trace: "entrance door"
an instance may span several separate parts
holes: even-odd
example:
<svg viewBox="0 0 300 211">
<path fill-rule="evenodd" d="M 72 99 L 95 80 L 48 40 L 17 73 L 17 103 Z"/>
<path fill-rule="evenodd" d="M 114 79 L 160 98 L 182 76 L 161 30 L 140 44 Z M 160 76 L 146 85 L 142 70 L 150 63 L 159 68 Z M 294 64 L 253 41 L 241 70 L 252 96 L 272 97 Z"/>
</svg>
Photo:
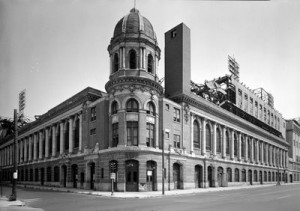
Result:
<svg viewBox="0 0 300 211">
<path fill-rule="evenodd" d="M 223 173 L 223 168 L 222 167 L 218 167 L 218 176 L 217 174 L 218 183 L 219 187 L 223 187 L 222 181 Z"/>
<path fill-rule="evenodd" d="M 196 165 L 195 168 L 195 177 L 194 175 L 195 181 L 195 186 L 196 188 L 200 188 L 201 187 L 202 177 L 202 166 L 198 165 Z"/>
<path fill-rule="evenodd" d="M 173 175 L 174 189 L 178 189 L 182 188 L 180 186 L 180 165 L 178 163 L 174 163 L 173 166 Z"/>
<path fill-rule="evenodd" d="M 90 189 L 92 189 L 93 191 L 94 187 L 94 182 L 95 174 L 94 176 L 95 172 L 95 163 L 91 163 L 90 166 Z"/>
<path fill-rule="evenodd" d="M 63 179 L 63 187 L 66 187 L 67 179 L 67 168 L 65 165 L 63 166 L 62 167 L 63 178 L 62 176 Z"/>
<path fill-rule="evenodd" d="M 41 168 L 41 186 L 45 185 L 44 184 L 45 172 L 44 168 Z"/>
<path fill-rule="evenodd" d="M 253 179 L 252 176 L 252 172 L 250 169 L 248 172 L 249 177 L 249 181 L 250 185 L 254 184 L 252 183 Z M 256 175 L 256 172 L 253 173 Z M 254 176 L 255 178 L 258 176 Z"/>
<path fill-rule="evenodd" d="M 77 188 L 77 184 L 78 174 L 78 168 L 76 164 L 73 164 L 72 167 L 72 174 L 73 188 Z"/>
<path fill-rule="evenodd" d="M 213 187 L 213 170 L 212 166 L 209 166 L 208 169 L 208 179 L 209 187 Z"/>
<path fill-rule="evenodd" d="M 150 191 L 155 191 L 156 189 L 156 162 L 152 161 L 148 161 L 147 164 L 146 176 L 147 186 L 147 190 Z"/>
<path fill-rule="evenodd" d="M 139 182 L 138 173 L 138 161 L 132 160 L 128 160 L 130 161 L 126 161 L 126 191 L 131 192 L 138 191 L 138 180 Z"/>
</svg>

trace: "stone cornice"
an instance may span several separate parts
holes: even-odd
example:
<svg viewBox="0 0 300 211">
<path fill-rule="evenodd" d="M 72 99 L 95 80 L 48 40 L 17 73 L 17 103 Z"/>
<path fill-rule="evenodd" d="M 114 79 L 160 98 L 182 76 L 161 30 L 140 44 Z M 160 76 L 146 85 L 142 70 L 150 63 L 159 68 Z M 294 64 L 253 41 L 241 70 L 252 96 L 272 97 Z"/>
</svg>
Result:
<svg viewBox="0 0 300 211">
<path fill-rule="evenodd" d="M 158 83 L 155 81 L 151 80 L 147 78 L 137 77 L 127 76 L 129 77 L 122 77 L 116 78 L 111 80 L 106 83 L 105 88 L 106 89 L 108 93 L 112 93 L 117 90 L 121 88 L 121 89 L 125 89 L 123 88 L 126 87 L 131 91 L 133 91 L 135 89 L 142 89 L 140 90 L 145 91 L 145 87 L 150 87 L 148 88 L 152 89 L 158 93 L 158 95 L 162 95 L 163 91 L 163 87 Z"/>
<path fill-rule="evenodd" d="M 179 103 L 184 102 L 192 105 L 199 109 L 200 109 L 208 113 L 221 119 L 224 119 L 229 122 L 254 133 L 261 136 L 274 141 L 279 144 L 283 145 L 287 147 L 290 145 L 282 139 L 272 134 L 249 123 L 235 115 L 209 102 L 204 102 L 199 99 L 196 99 L 190 96 L 183 94 L 171 98 L 176 102 Z"/>
</svg>

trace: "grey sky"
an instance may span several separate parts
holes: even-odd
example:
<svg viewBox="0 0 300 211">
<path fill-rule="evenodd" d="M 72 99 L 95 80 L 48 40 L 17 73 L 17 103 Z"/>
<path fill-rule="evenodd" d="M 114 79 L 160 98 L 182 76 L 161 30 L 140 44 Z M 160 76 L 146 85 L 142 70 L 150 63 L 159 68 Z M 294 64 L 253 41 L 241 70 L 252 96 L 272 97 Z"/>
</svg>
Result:
<svg viewBox="0 0 300 211">
<path fill-rule="evenodd" d="M 83 89 L 89 86 L 105 91 L 104 87 L 109 78 L 109 58 L 107 50 L 115 25 L 133 6 L 133 0 L 33 0 L 0 0 L 0 116 L 12 117 L 14 108 L 18 108 L 18 94 L 22 89 L 27 89 L 27 99 L 25 111 L 25 115 L 31 117 L 37 114 L 42 114 Z M 253 1 L 241 2 L 235 1 L 137 0 L 137 7 L 143 16 L 150 20 L 155 30 L 162 53 L 162 57 L 159 65 L 159 77 L 164 77 L 164 33 L 179 23 L 183 22 L 191 29 L 192 43 L 192 75 L 193 81 L 200 83 L 229 73 L 227 69 L 227 55 L 234 56 L 240 65 L 240 80 L 251 89 L 262 87 L 273 94 L 276 108 L 286 118 L 292 118 L 300 116 L 298 105 L 300 101 L 298 80 L 300 75 L 300 4 L 296 1 Z"/>
</svg>

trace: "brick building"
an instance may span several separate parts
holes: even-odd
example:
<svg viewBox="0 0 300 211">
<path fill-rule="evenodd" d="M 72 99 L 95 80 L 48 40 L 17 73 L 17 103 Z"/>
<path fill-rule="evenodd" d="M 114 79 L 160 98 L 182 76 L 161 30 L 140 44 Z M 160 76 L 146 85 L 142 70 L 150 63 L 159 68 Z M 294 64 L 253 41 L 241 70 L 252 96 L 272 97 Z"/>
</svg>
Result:
<svg viewBox="0 0 300 211">
<path fill-rule="evenodd" d="M 286 127 L 287 133 L 286 131 L 287 140 L 290 145 L 288 153 L 289 153 L 289 182 L 300 181 L 300 127 L 299 120 L 293 119 L 289 120 L 287 120 L 287 129 Z"/>
<path fill-rule="evenodd" d="M 190 56 L 190 29 L 182 23 L 165 33 L 165 87 L 163 88 L 157 74 L 157 68 L 161 53 L 152 24 L 134 8 L 116 24 L 108 49 L 110 61 L 110 77 L 105 86 L 106 93 L 89 87 L 52 109 L 19 131 L 17 148 L 18 172 L 18 183 L 24 184 L 81 188 L 111 191 L 111 172 L 116 175 L 113 188 L 117 191 L 153 191 L 162 189 L 162 176 L 165 176 L 165 186 L 167 190 L 176 189 L 199 188 L 253 184 L 275 183 L 279 179 L 286 178 L 288 163 L 288 144 L 285 140 L 285 122 L 280 113 L 274 109 L 271 98 L 265 101 L 262 96 L 250 90 L 240 83 L 237 74 L 216 79 L 201 86 L 191 81 Z M 3 180 L 10 180 L 12 175 L 13 139 L 8 137 L 0 142 L 0 160 Z M 162 147 L 165 153 L 164 174 L 162 168 Z"/>
</svg>

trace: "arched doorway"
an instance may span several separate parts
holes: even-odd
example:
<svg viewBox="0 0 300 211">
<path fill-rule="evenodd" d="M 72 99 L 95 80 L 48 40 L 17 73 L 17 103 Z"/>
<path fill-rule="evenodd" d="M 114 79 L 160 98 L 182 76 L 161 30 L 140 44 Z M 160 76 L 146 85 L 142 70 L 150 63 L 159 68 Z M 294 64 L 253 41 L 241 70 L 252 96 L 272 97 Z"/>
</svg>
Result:
<svg viewBox="0 0 300 211">
<path fill-rule="evenodd" d="M 293 178 L 291 173 L 290 176 L 290 183 L 293 183 Z"/>
<path fill-rule="evenodd" d="M 223 187 L 223 168 L 222 167 L 218 167 L 217 171 L 218 175 L 217 173 L 218 186 L 220 187 Z"/>
<path fill-rule="evenodd" d="M 248 170 L 249 180 L 250 185 L 253 185 L 253 181 L 252 183 L 253 180 L 252 175 L 252 170 Z M 254 174 L 256 172 L 255 170 Z"/>
<path fill-rule="evenodd" d="M 208 183 L 209 187 L 213 187 L 213 167 L 212 166 L 208 166 Z"/>
<path fill-rule="evenodd" d="M 203 176 L 203 167 L 199 165 L 196 165 L 195 168 L 195 174 L 194 178 L 195 184 L 195 188 L 200 188 L 203 180 L 202 174 Z"/>
<path fill-rule="evenodd" d="M 66 187 L 67 179 L 67 167 L 68 166 L 64 165 L 62 167 L 62 178 L 63 180 L 62 181 L 63 187 Z"/>
<path fill-rule="evenodd" d="M 155 191 L 157 190 L 156 186 L 157 182 L 156 177 L 156 173 L 157 165 L 155 161 L 147 161 L 146 179 L 147 183 L 147 190 L 150 191 Z"/>
<path fill-rule="evenodd" d="M 89 171 L 90 175 L 90 189 L 94 190 L 94 184 L 95 180 L 94 182 L 95 178 L 95 164 L 96 163 L 92 162 L 89 164 L 89 168 L 90 172 Z"/>
<path fill-rule="evenodd" d="M 75 164 L 74 164 L 71 166 L 72 174 L 73 188 L 77 188 L 78 174 L 78 166 Z"/>
<path fill-rule="evenodd" d="M 138 165 L 139 165 L 138 161 L 134 160 L 128 160 L 125 165 L 126 171 L 126 191 L 138 191 L 139 178 L 138 176 L 139 170 Z"/>
<path fill-rule="evenodd" d="M 262 171 L 259 171 L 259 178 L 260 184 L 263 184 L 263 180 Z"/>
<path fill-rule="evenodd" d="M 182 188 L 181 181 L 182 183 L 181 174 L 180 164 L 176 163 L 174 163 L 173 166 L 173 175 L 174 189 L 180 189 Z"/>
</svg>

